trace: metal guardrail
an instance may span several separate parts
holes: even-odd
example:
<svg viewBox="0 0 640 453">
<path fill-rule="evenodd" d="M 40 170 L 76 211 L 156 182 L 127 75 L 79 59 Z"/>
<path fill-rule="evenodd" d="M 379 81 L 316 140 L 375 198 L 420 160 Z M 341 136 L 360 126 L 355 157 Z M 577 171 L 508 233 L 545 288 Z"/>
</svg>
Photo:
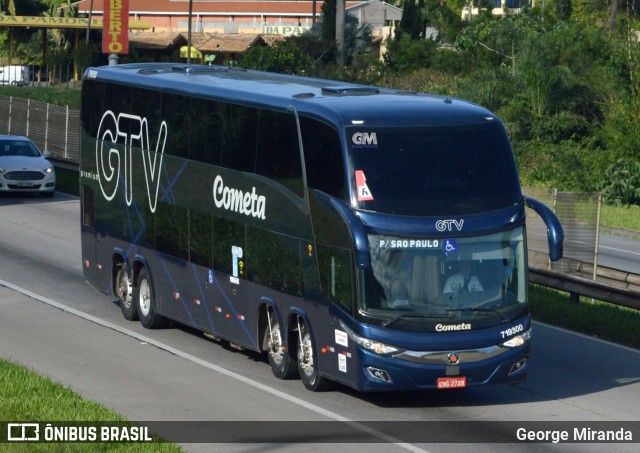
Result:
<svg viewBox="0 0 640 453">
<path fill-rule="evenodd" d="M 640 292 L 576 276 L 557 272 L 550 270 L 529 267 L 529 282 L 568 292 L 572 294 L 572 299 L 575 300 L 575 296 L 580 295 L 612 303 L 618 305 L 640 310 Z M 638 279 L 640 285 L 640 276 L 633 276 L 633 274 L 627 274 Z"/>
</svg>

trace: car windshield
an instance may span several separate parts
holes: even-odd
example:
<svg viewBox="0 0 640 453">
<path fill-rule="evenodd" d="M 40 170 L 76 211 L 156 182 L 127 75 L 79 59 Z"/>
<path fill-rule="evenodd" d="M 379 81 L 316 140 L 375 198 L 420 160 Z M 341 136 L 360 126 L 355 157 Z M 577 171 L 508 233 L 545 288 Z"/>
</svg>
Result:
<svg viewBox="0 0 640 453">
<path fill-rule="evenodd" d="M 354 198 L 359 209 L 399 215 L 423 216 L 470 214 L 494 210 L 515 204 L 520 200 L 521 196 L 515 161 L 507 136 L 499 124 L 491 123 L 467 126 L 372 128 L 356 126 L 347 128 L 347 134 L 351 139 L 351 161 L 356 192 Z"/>
<path fill-rule="evenodd" d="M 527 293 L 523 227 L 514 230 L 475 237 L 453 238 L 404 238 L 381 235 L 369 235 L 369 241 L 372 263 L 371 269 L 360 270 L 360 284 L 361 288 L 360 311 L 370 316 L 380 319 L 383 326 L 401 329 L 429 331 L 442 321 L 473 323 L 477 328 L 497 325 L 522 315 L 526 309 Z"/>
<path fill-rule="evenodd" d="M 0 157 L 14 156 L 35 157 L 40 157 L 41 154 L 34 144 L 29 141 L 21 140 L 0 140 Z"/>
</svg>

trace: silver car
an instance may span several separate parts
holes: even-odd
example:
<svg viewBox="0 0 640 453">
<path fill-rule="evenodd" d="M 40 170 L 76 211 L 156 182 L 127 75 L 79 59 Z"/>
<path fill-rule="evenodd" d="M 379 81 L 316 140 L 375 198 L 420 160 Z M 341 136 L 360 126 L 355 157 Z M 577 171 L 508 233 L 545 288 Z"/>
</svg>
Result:
<svg viewBox="0 0 640 453">
<path fill-rule="evenodd" d="M 35 145 L 27 137 L 8 135 L 0 135 L 0 193 L 13 192 L 36 192 L 50 198 L 54 194 L 56 181 L 54 166 L 46 158 L 51 154 L 45 150 L 44 156 Z"/>
</svg>

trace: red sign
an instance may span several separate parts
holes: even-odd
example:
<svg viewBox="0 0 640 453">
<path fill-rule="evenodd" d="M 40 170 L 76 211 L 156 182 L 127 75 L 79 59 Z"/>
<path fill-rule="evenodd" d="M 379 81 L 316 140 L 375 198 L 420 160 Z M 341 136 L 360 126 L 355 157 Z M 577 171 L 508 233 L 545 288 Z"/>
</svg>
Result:
<svg viewBox="0 0 640 453">
<path fill-rule="evenodd" d="M 128 54 L 128 34 L 129 12 L 129 0 L 104 0 L 103 34 L 102 47 L 102 52 L 109 54 Z"/>
</svg>

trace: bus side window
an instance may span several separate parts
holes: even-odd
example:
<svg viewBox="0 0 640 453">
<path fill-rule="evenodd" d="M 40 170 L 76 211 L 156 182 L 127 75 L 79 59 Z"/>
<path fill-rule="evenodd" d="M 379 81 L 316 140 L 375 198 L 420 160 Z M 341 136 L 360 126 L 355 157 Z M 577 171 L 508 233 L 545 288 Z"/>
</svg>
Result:
<svg viewBox="0 0 640 453">
<path fill-rule="evenodd" d="M 297 127 L 294 114 L 288 113 L 282 113 L 265 110 L 261 110 L 258 119 L 257 151 L 256 164 L 256 173 L 278 182 L 295 193 L 301 198 L 304 196 L 299 145 L 297 133 Z"/>
<path fill-rule="evenodd" d="M 222 104 L 223 111 L 222 111 L 220 127 L 222 128 L 221 151 L 221 166 L 234 170 L 253 173 L 255 170 L 256 140 L 257 128 L 257 109 L 238 105 L 228 104 Z"/>
<path fill-rule="evenodd" d="M 189 260 L 188 215 L 188 210 L 185 208 L 159 201 L 155 213 L 155 230 L 156 249 L 162 253 L 185 260 Z"/>
<path fill-rule="evenodd" d="M 167 123 L 167 134 L 166 153 L 186 159 L 188 157 L 189 145 L 189 139 L 191 135 L 191 100 L 184 96 L 167 93 L 163 93 L 162 98 L 162 119 Z"/>
<path fill-rule="evenodd" d="M 105 110 L 104 106 L 105 90 L 107 84 L 87 79 L 83 81 L 84 88 L 82 98 L 82 126 L 85 132 L 91 137 L 96 137 L 101 120 Z"/>
<path fill-rule="evenodd" d="M 194 209 L 189 210 L 189 239 L 190 259 L 192 263 L 209 268 L 213 268 L 213 251 L 212 214 Z"/>
<path fill-rule="evenodd" d="M 352 309 L 353 293 L 353 283 L 352 268 L 349 250 L 321 245 L 317 245 L 317 249 L 320 280 L 323 293 L 330 299 L 349 311 Z"/>
<path fill-rule="evenodd" d="M 334 197 L 341 199 L 346 199 L 346 176 L 344 168 L 341 142 L 337 131 L 332 127 L 322 122 L 304 117 L 300 117 L 300 125 L 304 151 L 307 180 L 308 187 L 320 190 Z"/>
<path fill-rule="evenodd" d="M 194 98 L 191 103 L 190 111 L 190 134 L 185 136 L 185 140 L 188 144 L 189 152 L 189 158 L 201 162 L 214 165 L 219 165 L 221 152 L 223 130 L 222 125 L 224 124 L 222 119 L 223 111 L 223 104 L 215 101 Z"/>
</svg>

